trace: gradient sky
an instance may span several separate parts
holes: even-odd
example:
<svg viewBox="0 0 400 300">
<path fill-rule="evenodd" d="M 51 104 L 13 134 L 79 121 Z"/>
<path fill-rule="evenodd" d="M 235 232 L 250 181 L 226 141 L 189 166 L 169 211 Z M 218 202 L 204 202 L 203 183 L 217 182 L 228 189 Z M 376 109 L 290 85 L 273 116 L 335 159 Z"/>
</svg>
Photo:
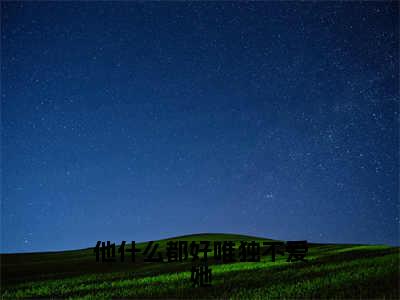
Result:
<svg viewBox="0 0 400 300">
<path fill-rule="evenodd" d="M 315 242 L 399 244 L 398 159 L 399 93 L 399 4 L 394 2 L 303 3 L 295 2 L 222 3 L 56 2 L 1 2 L 2 175 L 1 212 L 2 252 L 55 250 L 93 247 L 97 240 L 141 241 L 199 232 L 241 233 L 287 240 L 304 239 Z"/>
</svg>

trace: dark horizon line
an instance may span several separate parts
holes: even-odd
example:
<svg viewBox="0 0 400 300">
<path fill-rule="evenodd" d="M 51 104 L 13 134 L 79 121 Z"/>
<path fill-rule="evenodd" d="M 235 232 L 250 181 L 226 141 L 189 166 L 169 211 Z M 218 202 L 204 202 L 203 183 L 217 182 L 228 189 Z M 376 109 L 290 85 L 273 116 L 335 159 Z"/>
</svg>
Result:
<svg viewBox="0 0 400 300">
<path fill-rule="evenodd" d="M 204 232 L 199 233 L 183 234 L 181 235 L 162 238 L 153 241 L 157 242 L 158 241 L 173 239 L 186 238 L 186 237 L 204 235 L 235 235 L 240 236 L 251 237 L 259 239 L 266 239 L 278 241 L 286 241 L 284 240 L 276 239 L 265 237 L 243 234 L 236 233 Z M 4 252 L 0 251 L 0 255 L 7 255 L 30 254 L 49 254 L 54 253 L 69 252 L 89 250 L 95 247 L 93 246 L 91 247 L 82 248 L 76 249 L 69 249 L 53 250 L 31 251 Z M 400 240 L 397 245 L 389 244 L 364 243 L 363 244 L 355 243 L 341 243 L 335 242 L 331 243 L 327 243 L 311 242 L 307 240 L 308 244 L 313 245 L 345 245 L 362 246 L 366 245 L 371 246 L 383 246 L 396 247 L 400 247 Z M 135 241 L 137 244 L 150 242 L 152 240 L 147 240 L 143 241 Z"/>
</svg>

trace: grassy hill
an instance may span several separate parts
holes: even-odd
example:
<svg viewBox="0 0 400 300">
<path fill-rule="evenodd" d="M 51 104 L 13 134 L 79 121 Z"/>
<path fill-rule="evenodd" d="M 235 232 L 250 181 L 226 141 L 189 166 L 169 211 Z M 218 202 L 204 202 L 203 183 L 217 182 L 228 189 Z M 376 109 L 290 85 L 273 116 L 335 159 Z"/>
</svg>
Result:
<svg viewBox="0 0 400 300">
<path fill-rule="evenodd" d="M 238 262 L 226 264 L 216 263 L 213 259 L 209 260 L 213 278 L 211 287 L 193 287 L 190 280 L 192 261 L 182 262 L 147 263 L 143 261 L 143 256 L 139 254 L 135 263 L 130 262 L 129 254 L 125 262 L 105 263 L 96 263 L 93 248 L 71 251 L 39 253 L 1 254 L 1 294 L 3 299 L 28 298 L 101 298 L 108 299 L 113 297 L 120 298 L 232 298 L 240 299 L 247 298 L 366 298 L 399 299 L 399 248 L 381 245 L 309 244 L 309 251 L 306 257 L 308 262 L 286 262 L 287 253 L 283 256 L 277 254 L 275 263 L 271 261 L 271 256 L 262 256 L 260 262 Z M 235 241 L 237 249 L 241 241 L 266 241 L 270 239 L 240 235 L 224 234 L 196 234 L 157 241 L 161 252 L 165 257 L 167 242 L 172 240 L 201 241 Z M 144 249 L 147 243 L 139 243 L 136 247 Z"/>
</svg>

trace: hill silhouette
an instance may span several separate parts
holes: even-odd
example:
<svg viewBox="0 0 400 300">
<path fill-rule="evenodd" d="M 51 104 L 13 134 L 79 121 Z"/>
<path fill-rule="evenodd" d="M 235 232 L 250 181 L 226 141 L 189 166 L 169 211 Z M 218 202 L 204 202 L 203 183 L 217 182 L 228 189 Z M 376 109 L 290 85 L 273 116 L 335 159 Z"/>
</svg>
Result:
<svg viewBox="0 0 400 300">
<path fill-rule="evenodd" d="M 287 256 L 277 255 L 274 263 L 269 256 L 262 256 L 260 262 L 217 263 L 209 253 L 209 265 L 213 273 L 212 287 L 203 288 L 192 287 L 190 280 L 191 261 L 150 263 L 144 262 L 142 256 L 138 255 L 135 264 L 129 261 L 109 263 L 96 262 L 94 248 L 56 252 L 1 254 L 1 264 L 2 298 L 7 299 L 26 297 L 70 297 L 74 298 L 89 297 L 109 298 L 113 297 L 144 298 L 148 297 L 167 298 L 199 298 L 224 298 L 228 297 L 237 298 L 286 298 L 323 297 L 348 298 L 363 298 L 380 297 L 397 299 L 399 295 L 398 280 L 399 248 L 382 245 L 309 244 L 309 250 L 307 254 L 307 262 L 286 262 Z M 233 234 L 216 234 L 204 233 L 179 236 L 155 241 L 159 246 L 158 250 L 165 254 L 167 243 L 171 241 L 211 241 L 236 241 L 236 252 L 241 241 L 254 241 L 262 243 L 273 239 Z M 145 249 L 149 242 L 143 242 L 136 245 L 140 249 Z"/>
</svg>

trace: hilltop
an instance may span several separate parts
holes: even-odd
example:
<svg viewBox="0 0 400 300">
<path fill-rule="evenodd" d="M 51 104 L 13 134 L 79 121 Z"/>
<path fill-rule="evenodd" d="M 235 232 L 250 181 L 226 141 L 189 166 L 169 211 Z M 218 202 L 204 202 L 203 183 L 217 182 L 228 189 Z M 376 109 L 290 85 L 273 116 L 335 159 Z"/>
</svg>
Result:
<svg viewBox="0 0 400 300">
<path fill-rule="evenodd" d="M 283 298 L 325 297 L 344 298 L 399 298 L 399 248 L 382 245 L 309 244 L 309 251 L 307 255 L 308 262 L 286 262 L 287 256 L 278 255 L 273 263 L 270 256 L 262 256 L 261 262 L 238 262 L 226 264 L 216 264 L 211 258 L 210 263 L 213 274 L 212 287 L 192 287 L 190 280 L 191 262 L 155 263 L 146 263 L 140 258 L 136 262 L 96 263 L 93 248 L 69 251 L 35 253 L 1 254 L 2 290 L 2 298 L 39 297 L 70 297 L 74 298 L 91 297 L 107 298 L 116 297 L 198 298 Z M 273 241 L 267 238 L 230 234 L 194 234 L 158 240 L 159 251 L 165 253 L 167 242 L 175 240 L 188 241 L 235 241 L 237 249 L 241 241 Z M 137 244 L 138 248 L 145 249 L 147 242 Z"/>
</svg>

